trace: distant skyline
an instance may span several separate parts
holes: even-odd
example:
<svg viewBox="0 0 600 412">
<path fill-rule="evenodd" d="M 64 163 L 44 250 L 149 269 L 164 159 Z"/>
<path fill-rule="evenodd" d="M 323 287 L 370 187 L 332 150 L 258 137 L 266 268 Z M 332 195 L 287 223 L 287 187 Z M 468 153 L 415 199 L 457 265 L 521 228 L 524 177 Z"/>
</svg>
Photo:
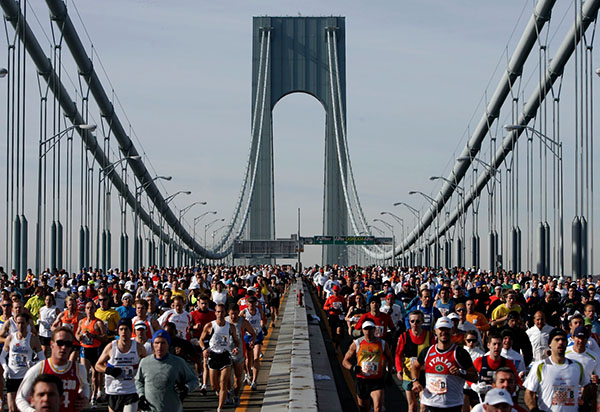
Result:
<svg viewBox="0 0 600 412">
<path fill-rule="evenodd" d="M 391 206 L 401 200 L 425 211 L 429 204 L 422 198 L 407 195 L 409 190 L 420 190 L 435 197 L 441 185 L 428 179 L 433 175 L 446 176 L 484 111 L 485 101 L 493 92 L 536 3 L 529 1 L 480 2 L 431 0 L 398 2 L 330 1 L 307 0 L 300 3 L 287 0 L 215 2 L 208 1 L 106 0 L 101 3 L 90 0 L 67 1 L 70 15 L 87 49 L 91 49 L 86 30 L 101 61 L 93 61 L 105 88 L 118 96 L 117 108 L 123 124 L 134 131 L 133 142 L 158 175 L 171 175 L 174 180 L 160 183 L 170 193 L 190 189 L 193 195 L 179 198 L 173 203 L 180 209 L 196 201 L 207 201 L 207 206 L 195 206 L 184 218 L 189 222 L 206 210 L 216 210 L 220 218 L 230 219 L 240 189 L 250 143 L 252 17 L 263 15 L 315 16 L 338 15 L 346 17 L 346 55 L 348 147 L 361 202 L 368 220 L 378 217 L 381 210 L 392 211 L 405 219 L 408 233 L 416 221 L 406 209 Z M 287 237 L 297 231 L 297 208 L 302 208 L 302 236 L 322 234 L 322 213 L 325 113 L 317 100 L 305 94 L 291 94 L 278 103 L 273 110 L 276 237 Z M 31 171 L 27 173 L 28 195 L 35 199 L 37 87 L 31 63 L 29 127 L 32 134 Z M 553 14 L 551 53 L 555 51 L 573 17 L 568 4 L 558 3 Z M 537 54 L 535 48 L 523 77 L 521 93 L 526 99 L 535 85 Z M 50 36 L 47 7 L 42 3 L 29 6 Z M 320 263 L 320 248 L 307 249 L 302 261 L 306 264 Z M 502 127 L 511 113 L 504 108 L 494 133 L 503 137 Z M 0 79 L 0 118 L 5 118 L 6 96 Z M 46 39 L 30 13 L 30 22 L 40 41 Z M 480 217 L 481 238 L 488 230 L 485 215 Z M 31 231 L 35 220 L 35 208 L 27 212 Z M 569 232 L 572 213 L 565 213 L 565 233 Z M 68 70 L 75 83 L 70 92 L 78 88 L 76 71 Z M 0 153 L 5 153 L 5 141 L 0 131 Z M 570 238 L 565 240 L 569 269 Z M 0 53 L 0 67 L 6 66 L 6 57 Z M 73 68 L 70 57 L 65 58 L 65 68 Z M 117 251 L 113 243 L 113 262 L 118 262 Z M 6 49 L 6 37 L 2 36 L 0 47 Z M 120 111 L 119 104 L 125 108 L 127 120 Z M 86 25 L 83 31 L 78 12 Z M 488 258 L 482 249 L 482 263 Z M 101 72 L 107 71 L 110 84 Z M 43 44 L 49 54 L 50 44 Z M 100 123 L 98 112 L 94 121 Z"/>
</svg>

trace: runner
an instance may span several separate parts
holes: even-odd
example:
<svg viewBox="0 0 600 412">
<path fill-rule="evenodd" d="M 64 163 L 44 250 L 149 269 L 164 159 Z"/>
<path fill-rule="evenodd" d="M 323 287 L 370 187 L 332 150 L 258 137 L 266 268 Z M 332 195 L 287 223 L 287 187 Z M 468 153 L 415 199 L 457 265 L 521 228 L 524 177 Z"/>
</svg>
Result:
<svg viewBox="0 0 600 412">
<path fill-rule="evenodd" d="M 45 305 L 40 309 L 38 325 L 39 327 L 39 334 L 41 345 L 46 356 L 49 356 L 50 352 L 50 340 L 52 333 L 51 328 L 59 313 L 59 311 L 55 304 L 54 296 L 50 294 L 46 294 L 45 299 Z"/>
<path fill-rule="evenodd" d="M 134 326 L 140 321 L 146 324 L 146 328 L 147 340 L 151 338 L 153 334 L 156 330 L 160 329 L 160 325 L 156 319 L 152 319 L 148 317 L 148 311 L 149 305 L 147 301 L 141 299 L 137 299 L 135 303 L 136 316 L 134 316 L 131 322 Z M 136 337 L 136 330 L 134 329 L 132 337 Z"/>
<path fill-rule="evenodd" d="M 242 377 L 244 370 L 244 364 L 247 356 L 245 343 L 240 337 L 246 333 L 252 336 L 249 347 L 253 348 L 256 338 L 256 334 L 249 322 L 245 319 L 240 317 L 240 312 L 237 304 L 232 304 L 229 308 L 229 316 L 225 319 L 235 326 L 238 339 L 238 353 L 232 357 L 233 368 L 234 400 L 234 406 L 239 406 L 239 399 L 242 387 Z"/>
<path fill-rule="evenodd" d="M 248 307 L 244 309 L 240 312 L 240 316 L 246 319 L 250 324 L 255 332 L 256 336 L 254 337 L 248 333 L 244 336 L 247 352 L 246 366 L 248 374 L 252 373 L 250 385 L 253 391 L 257 389 L 256 380 L 257 380 L 260 367 L 260 361 L 262 345 L 264 338 L 263 329 L 265 325 L 265 318 L 261 307 L 257 305 L 257 298 L 251 295 L 247 300 Z M 254 340 L 254 345 L 250 348 L 250 343 Z"/>
<path fill-rule="evenodd" d="M 239 354 L 239 349 L 240 341 L 237 335 L 235 326 L 226 320 L 225 304 L 217 304 L 215 308 L 216 319 L 205 326 L 200 339 L 200 345 L 202 349 L 209 368 L 211 386 L 217 395 L 219 400 L 217 411 L 221 411 L 229 397 L 228 389 L 231 375 L 231 355 L 235 356 Z M 209 346 L 205 346 L 204 341 L 210 335 Z"/>
<path fill-rule="evenodd" d="M 59 412 L 60 410 L 61 398 L 64 392 L 62 380 L 55 375 L 47 374 L 41 374 L 34 381 L 33 386 L 31 403 L 35 411 L 36 412 Z"/>
<path fill-rule="evenodd" d="M 412 365 L 416 360 L 420 352 L 427 348 L 431 345 L 433 340 L 431 331 L 427 331 L 422 328 L 423 320 L 423 312 L 416 310 L 409 314 L 410 329 L 401 334 L 397 343 L 395 355 L 395 362 L 398 378 L 402 383 L 402 388 L 404 389 L 408 405 L 408 412 L 416 412 L 418 409 L 416 394 L 412 391 L 412 385 L 413 377 L 411 374 L 411 369 Z"/>
<path fill-rule="evenodd" d="M 389 373 L 389 369 L 392 363 L 391 353 L 389 347 L 385 341 L 375 336 L 376 324 L 370 320 L 367 320 L 362 323 L 362 328 L 364 336 L 353 341 L 348 350 L 345 356 L 342 364 L 346 369 L 351 370 L 356 374 L 356 394 L 359 411 L 364 412 L 370 411 L 372 402 L 374 412 L 379 412 L 383 410 L 384 400 L 385 375 Z M 356 363 L 350 362 L 356 359 Z"/>
<path fill-rule="evenodd" d="M 567 346 L 567 333 L 561 329 L 555 328 L 549 333 L 549 345 L 551 352 L 550 357 L 544 360 L 535 362 L 532 367 L 524 384 L 526 389 L 524 401 L 530 411 L 576 412 L 579 408 L 579 397 L 580 391 L 583 403 L 587 403 L 594 411 L 596 395 L 593 387 L 590 383 L 590 377 L 584 373 L 583 366 L 578 362 L 565 357 Z"/>
<path fill-rule="evenodd" d="M 588 339 L 590 338 L 590 333 L 586 327 L 579 325 L 574 331 L 572 337 L 574 344 L 568 347 L 565 356 L 566 358 L 577 361 L 582 364 L 585 374 L 589 377 L 592 384 L 597 385 L 599 380 L 597 376 L 600 376 L 600 354 L 592 351 L 586 347 Z"/>
<path fill-rule="evenodd" d="M 182 401 L 189 393 L 198 387 L 198 380 L 195 374 L 183 359 L 177 356 L 169 354 L 170 337 L 167 331 L 160 329 L 153 334 L 153 356 L 147 356 L 141 360 L 135 377 L 136 391 L 139 396 L 138 406 L 140 410 L 149 410 L 153 412 L 183 412 Z"/>
<path fill-rule="evenodd" d="M 197 310 L 191 313 L 193 321 L 192 334 L 197 341 L 200 337 L 205 325 L 216 319 L 214 311 L 209 308 L 209 298 L 205 295 L 201 295 L 197 303 Z M 198 373 L 202 375 L 202 384 L 200 388 L 200 394 L 205 395 L 207 391 L 207 386 L 209 374 L 206 360 L 202 357 L 202 365 L 196 365 Z M 201 350 L 198 342 L 197 350 Z M 208 345 L 208 340 L 205 341 L 205 346 Z"/>
<path fill-rule="evenodd" d="M 111 301 L 109 295 L 105 293 L 100 293 L 98 297 L 99 307 L 95 312 L 95 316 L 103 322 L 105 326 L 107 333 L 107 342 L 113 339 L 117 332 L 117 326 L 120 316 L 116 310 L 111 308 L 110 305 Z"/>
<path fill-rule="evenodd" d="M 112 412 L 136 412 L 138 404 L 138 397 L 134 380 L 140 360 L 146 356 L 146 351 L 143 345 L 131 339 L 131 322 L 127 319 L 121 319 L 118 324 L 118 333 L 119 339 L 108 344 L 104 350 L 95 366 L 96 372 L 106 374 L 105 383 L 105 391 L 108 397 L 109 410 Z"/>
<path fill-rule="evenodd" d="M 452 343 L 450 333 L 452 326 L 452 321 L 445 317 L 441 317 L 435 324 L 437 343 L 428 349 L 421 352 L 411 368 L 413 386 L 412 387 L 413 392 L 418 393 L 422 392 L 421 404 L 426 406 L 426 410 L 431 412 L 441 410 L 451 412 L 460 412 L 464 401 L 463 396 L 463 387 L 466 380 L 477 381 L 477 374 L 470 356 L 465 349 Z M 425 387 L 423 387 L 416 377 L 423 368 L 425 372 Z"/>
<path fill-rule="evenodd" d="M 101 387 L 100 376 L 94 367 L 100 356 L 102 343 L 106 338 L 106 330 L 104 324 L 95 316 L 96 306 L 92 301 L 88 301 L 85 306 L 85 311 L 86 317 L 80 321 L 76 330 L 75 337 L 81 344 L 80 357 L 81 363 L 85 366 L 87 371 L 91 370 L 91 397 L 90 401 L 93 408 L 96 405 L 98 392 Z"/>
<path fill-rule="evenodd" d="M 134 325 L 134 330 L 136 334 L 134 340 L 143 346 L 147 354 L 152 352 L 152 347 L 151 340 L 147 338 L 147 326 L 145 322 L 141 321 L 137 321 Z"/>
<path fill-rule="evenodd" d="M 39 360 L 45 360 L 45 356 L 43 352 L 38 338 L 27 331 L 30 317 L 27 313 L 21 313 L 15 316 L 15 320 L 17 327 L 17 331 L 11 334 L 6 341 L 0 357 L 0 363 L 5 371 L 7 380 L 6 383 L 7 397 L 9 412 L 18 412 L 16 401 L 16 392 L 32 362 L 34 353 L 36 354 Z"/>
<path fill-rule="evenodd" d="M 346 301 L 344 297 L 341 294 L 341 288 L 337 284 L 332 287 L 333 294 L 328 297 L 323 307 L 327 314 L 330 327 L 333 337 L 333 343 L 339 350 L 340 342 L 341 344 L 343 322 L 345 318 L 344 314 L 346 309 L 345 305 Z"/>
<path fill-rule="evenodd" d="M 501 355 L 503 347 L 503 338 L 496 331 L 488 336 L 488 351 L 485 356 L 477 358 L 473 363 L 478 375 L 478 379 L 471 381 L 471 389 L 483 397 L 492 386 L 494 372 L 500 368 L 507 367 L 511 369 L 517 378 L 517 382 L 520 386 L 521 381 L 518 377 L 518 372 L 513 361 Z"/>
<path fill-rule="evenodd" d="M 167 311 L 158 319 L 158 323 L 163 327 L 168 322 L 173 322 L 176 326 L 177 332 L 177 336 L 183 339 L 189 340 L 191 336 L 189 331 L 192 325 L 192 317 L 190 313 L 184 310 L 184 298 L 178 295 L 173 297 L 173 308 Z"/>
<path fill-rule="evenodd" d="M 29 403 L 33 390 L 33 384 L 38 375 L 45 374 L 50 374 L 57 375 L 62 381 L 65 390 L 61 399 L 61 412 L 79 412 L 87 405 L 90 394 L 90 389 L 87 380 L 87 374 L 84 366 L 69 360 L 69 356 L 73 347 L 74 341 L 74 335 L 73 330 L 69 327 L 61 326 L 54 330 L 51 340 L 51 357 L 37 364 L 28 370 L 18 390 L 16 398 L 17 406 L 20 412 L 34 412 L 33 408 Z"/>
</svg>

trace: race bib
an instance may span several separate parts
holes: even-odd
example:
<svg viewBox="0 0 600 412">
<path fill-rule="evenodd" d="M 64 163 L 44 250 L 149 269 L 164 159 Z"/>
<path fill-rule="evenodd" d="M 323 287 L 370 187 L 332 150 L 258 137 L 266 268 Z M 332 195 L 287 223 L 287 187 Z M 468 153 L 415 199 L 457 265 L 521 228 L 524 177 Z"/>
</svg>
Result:
<svg viewBox="0 0 600 412">
<path fill-rule="evenodd" d="M 575 406 L 577 402 L 577 392 L 575 386 L 559 385 L 553 385 L 552 401 L 552 405 L 571 406 Z"/>
<path fill-rule="evenodd" d="M 17 367 L 27 367 L 27 356 L 23 354 L 15 354 L 14 356 L 14 360 Z"/>
<path fill-rule="evenodd" d="M 336 310 L 338 310 L 342 308 L 342 302 L 333 302 L 333 308 Z"/>
<path fill-rule="evenodd" d="M 379 366 L 377 362 L 374 362 L 364 361 L 362 362 L 361 363 L 361 371 L 363 375 L 368 376 L 373 376 L 378 374 L 378 370 Z"/>
<path fill-rule="evenodd" d="M 375 329 L 375 336 L 379 338 L 382 338 L 384 335 L 384 327 L 382 326 L 376 326 Z"/>
<path fill-rule="evenodd" d="M 87 345 L 92 345 L 93 342 L 91 338 L 90 338 L 86 335 L 82 335 L 81 342 L 82 344 Z"/>
<path fill-rule="evenodd" d="M 122 373 L 119 377 L 119 379 L 127 381 L 132 380 L 133 380 L 135 376 L 135 372 L 133 366 L 123 366 L 122 369 Z"/>
<path fill-rule="evenodd" d="M 429 378 L 427 384 L 427 389 L 433 394 L 439 395 L 447 393 L 447 384 L 446 375 L 440 375 L 436 377 Z"/>
</svg>

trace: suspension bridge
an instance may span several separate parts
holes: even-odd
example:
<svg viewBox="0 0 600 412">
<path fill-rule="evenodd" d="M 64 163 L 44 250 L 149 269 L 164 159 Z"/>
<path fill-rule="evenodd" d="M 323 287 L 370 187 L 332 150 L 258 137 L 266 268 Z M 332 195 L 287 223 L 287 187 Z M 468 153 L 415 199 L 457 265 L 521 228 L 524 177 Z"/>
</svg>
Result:
<svg viewBox="0 0 600 412">
<path fill-rule="evenodd" d="M 516 46 L 506 52 L 501 78 L 490 88 L 458 154 L 453 154 L 447 170 L 430 170 L 431 179 L 440 184 L 435 188 L 410 191 L 427 203 L 421 209 L 404 201 L 381 207 L 381 211 L 365 213 L 352 167 L 346 105 L 346 21 L 343 17 L 255 17 L 247 36 L 252 38 L 251 120 L 247 159 L 239 192 L 229 218 L 217 217 L 211 209 L 190 221 L 183 218 L 201 200 L 179 209 L 173 200 L 191 191 L 166 192 L 162 183 L 172 178 L 168 170 L 155 172 L 132 130 L 110 83 L 102 80 L 96 50 L 88 45 L 88 34 L 74 23 L 83 17 L 61 0 L 47 0 L 44 8 L 49 17 L 46 23 L 26 1 L 2 0 L 7 53 L 0 87 L 6 102 L 1 108 L 5 123 L 3 145 L 4 152 L 3 263 L 23 277 L 29 267 L 37 274 L 49 267 L 76 271 L 83 267 L 134 269 L 148 265 L 179 266 L 230 258 L 247 242 L 263 242 L 263 248 L 293 245 L 280 255 L 298 254 L 313 236 L 382 238 L 350 248 L 342 242 L 323 243 L 322 263 L 387 262 L 391 264 L 439 266 L 474 266 L 493 270 L 532 271 L 542 274 L 583 276 L 594 272 L 594 84 L 598 81 L 593 56 L 598 1 L 570 2 L 555 19 L 553 11 L 558 2 L 540 0 L 527 11 L 531 18 L 514 30 L 521 33 Z M 273 108 L 285 96 L 298 92 L 310 94 L 325 110 L 325 136 L 322 233 L 300 234 L 276 244 L 275 221 Z M 264 250 L 249 257 L 249 262 L 272 262 L 278 255 Z"/>
</svg>

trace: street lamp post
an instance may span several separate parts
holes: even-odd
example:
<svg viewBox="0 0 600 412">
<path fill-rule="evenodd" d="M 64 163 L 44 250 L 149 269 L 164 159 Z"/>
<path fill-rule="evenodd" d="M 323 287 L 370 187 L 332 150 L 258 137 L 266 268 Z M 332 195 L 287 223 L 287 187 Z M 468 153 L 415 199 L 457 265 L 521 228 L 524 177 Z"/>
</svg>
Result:
<svg viewBox="0 0 600 412">
<path fill-rule="evenodd" d="M 430 179 L 432 181 L 438 180 L 442 180 L 451 185 L 457 192 L 461 199 L 460 207 L 461 211 L 461 219 L 459 220 L 461 232 L 461 236 L 459 239 L 459 244 L 457 248 L 457 266 L 461 267 L 464 266 L 464 257 L 465 247 L 464 242 L 466 234 L 466 227 L 465 204 L 465 196 L 464 189 L 457 184 L 456 181 L 452 181 L 444 177 L 440 176 L 431 176 Z"/>
<path fill-rule="evenodd" d="M 134 270 L 137 271 L 141 265 L 142 255 L 142 244 L 139 233 L 139 214 L 138 205 L 141 201 L 141 194 L 149 185 L 158 180 L 164 180 L 168 181 L 172 180 L 172 176 L 155 176 L 154 178 L 140 186 L 141 187 L 136 187 L 135 198 L 136 201 L 134 214 L 135 218 L 134 225 Z M 148 261 L 151 262 L 150 255 Z"/>
<path fill-rule="evenodd" d="M 213 225 L 218 222 L 222 222 L 226 220 L 223 218 L 218 218 L 204 225 L 204 242 L 206 246 L 207 244 L 207 230 Z"/>
<path fill-rule="evenodd" d="M 36 274 L 41 274 L 41 233 L 42 185 L 42 160 L 51 149 L 69 132 L 77 128 L 81 130 L 86 130 L 90 132 L 96 130 L 96 125 L 86 124 L 81 124 L 77 125 L 73 125 L 63 130 L 44 140 L 39 140 L 38 165 L 37 212 L 36 237 L 36 243 L 35 262 Z M 56 236 L 51 236 L 51 262 L 50 267 L 53 268 L 56 264 L 57 257 L 56 244 Z M 6 69 L 0 69 L 0 77 L 3 77 L 7 74 Z M 56 227 L 56 221 L 52 223 Z M 6 71 L 2 75 L 2 70 Z M 49 147 L 45 146 L 50 143 Z"/>
<path fill-rule="evenodd" d="M 102 239 L 102 263 L 100 261 L 100 218 L 101 212 L 100 208 L 101 200 L 100 191 L 102 183 L 114 170 L 116 166 L 127 160 L 139 160 L 142 156 L 128 156 L 120 159 L 104 167 L 99 169 L 98 186 L 98 194 L 97 233 L 96 256 L 96 267 L 100 267 L 100 263 L 101 263 L 104 274 L 110 261 L 110 246 L 111 242 L 110 225 L 110 219 L 108 222 L 109 228 L 107 231 L 107 210 L 111 207 L 106 205 L 106 196 L 109 195 L 109 191 L 105 191 L 104 207 L 102 213 L 103 228 Z"/>
<path fill-rule="evenodd" d="M 206 201 L 196 201 L 184 208 L 179 211 L 179 223 L 182 224 L 182 219 L 185 214 L 194 206 L 199 204 L 204 205 L 208 204 L 207 203 Z M 179 256 L 181 256 L 182 244 L 182 240 L 180 236 L 179 238 Z"/>
<path fill-rule="evenodd" d="M 191 195 L 191 191 L 181 190 L 165 198 L 165 203 L 161 207 L 161 217 L 160 221 L 161 233 L 163 232 L 164 214 L 164 206 L 166 206 L 180 194 Z M 174 248 L 170 238 L 169 239 L 169 265 L 172 265 L 173 261 Z M 161 244 L 163 243 L 161 239 Z"/>
<path fill-rule="evenodd" d="M 559 187 L 558 228 L 559 233 L 558 246 L 559 251 L 558 255 L 559 267 L 559 273 L 562 278 L 564 275 L 564 211 L 563 198 L 564 194 L 563 177 L 563 147 L 562 142 L 553 139 L 544 134 L 532 127 L 519 125 L 505 125 L 504 127 L 506 131 L 525 130 L 530 131 L 537 136 L 547 149 L 557 158 L 558 162 Z M 545 238 L 549 240 L 549 233 L 545 233 Z M 546 268 L 548 272 L 550 268 Z"/>
<path fill-rule="evenodd" d="M 456 161 L 473 161 L 482 165 L 494 180 L 494 182 L 490 196 L 489 211 L 492 218 L 488 219 L 490 228 L 489 239 L 489 243 L 490 252 L 489 259 L 490 269 L 495 272 L 498 268 L 496 267 L 498 255 L 498 244 L 500 244 L 500 255 L 503 255 L 502 246 L 503 248 L 503 232 L 502 228 L 503 224 L 502 205 L 502 188 L 501 171 L 488 163 L 476 157 L 459 157 Z M 500 184 L 499 185 L 500 220 L 500 242 L 498 242 L 498 235 L 495 229 L 496 227 L 496 204 L 494 197 L 496 183 Z"/>
<path fill-rule="evenodd" d="M 213 231 L 212 232 L 212 247 L 214 250 L 215 244 L 214 240 L 216 233 L 217 233 L 221 230 L 225 228 L 231 227 L 233 225 L 229 224 L 227 225 L 225 225 L 221 226 Z"/>
<path fill-rule="evenodd" d="M 393 206 L 397 206 L 402 205 L 406 207 L 413 214 L 417 220 L 417 224 L 419 244 L 417 247 L 420 252 L 422 249 L 422 245 L 421 230 L 420 226 L 421 218 L 421 212 L 415 208 L 411 206 L 405 202 L 400 201 L 393 204 Z"/>
<path fill-rule="evenodd" d="M 437 269 L 440 265 L 440 257 L 439 252 L 440 248 L 439 239 L 439 218 L 436 217 L 436 240 L 434 265 L 435 265 Z M 431 204 L 432 208 L 435 208 L 437 202 L 430 196 L 421 191 L 409 191 L 408 194 L 411 195 L 419 194 L 423 197 Z"/>
<path fill-rule="evenodd" d="M 394 219 L 400 224 L 401 228 L 402 238 L 404 242 L 405 238 L 405 231 L 404 220 L 398 216 L 390 212 L 384 211 L 380 212 L 380 215 L 388 215 L 392 217 Z M 404 262 L 404 249 L 402 252 L 401 258 L 401 262 Z"/>
<path fill-rule="evenodd" d="M 378 218 L 373 219 L 374 223 L 376 221 L 381 223 L 385 226 L 391 231 L 392 235 L 392 260 L 391 258 L 392 263 L 392 267 L 396 267 L 395 252 L 395 235 L 394 226 L 383 220 Z"/>
<path fill-rule="evenodd" d="M 196 226 L 199 221 L 205 216 L 209 214 L 217 214 L 217 211 L 207 211 L 198 216 L 194 218 L 193 223 L 193 233 L 194 241 L 196 238 Z"/>
</svg>

